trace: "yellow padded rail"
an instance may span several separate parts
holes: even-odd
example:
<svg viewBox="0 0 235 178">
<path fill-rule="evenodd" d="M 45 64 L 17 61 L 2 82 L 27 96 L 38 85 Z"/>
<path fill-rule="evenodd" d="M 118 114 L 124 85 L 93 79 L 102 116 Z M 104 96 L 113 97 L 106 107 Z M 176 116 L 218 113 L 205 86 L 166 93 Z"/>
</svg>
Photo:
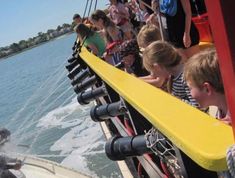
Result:
<svg viewBox="0 0 235 178">
<path fill-rule="evenodd" d="M 193 160 L 205 169 L 215 171 L 227 170 L 226 161 L 226 152 L 227 148 L 234 144 L 233 136 L 231 127 L 190 106 L 170 95 L 142 81 L 137 78 L 126 73 L 108 64 L 97 57 L 90 53 L 84 48 L 83 48 L 80 55 L 83 59 L 91 68 L 96 73 L 109 85 L 134 107 L 142 114 L 157 128 L 165 135 L 179 148 Z"/>
<path fill-rule="evenodd" d="M 200 50 L 203 50 L 209 48 L 214 47 L 214 44 L 209 42 L 200 42 L 199 45 Z"/>
</svg>

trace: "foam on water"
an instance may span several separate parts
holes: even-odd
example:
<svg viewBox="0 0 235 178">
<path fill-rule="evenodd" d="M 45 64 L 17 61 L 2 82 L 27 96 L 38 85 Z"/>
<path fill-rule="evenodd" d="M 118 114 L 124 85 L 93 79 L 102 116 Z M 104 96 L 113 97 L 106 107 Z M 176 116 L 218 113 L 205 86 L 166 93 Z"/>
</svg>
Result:
<svg viewBox="0 0 235 178">
<path fill-rule="evenodd" d="M 88 117 L 88 119 L 84 120 L 82 124 L 73 128 L 61 138 L 55 142 L 53 146 L 49 149 L 52 151 L 61 151 L 61 154 L 71 153 L 73 151 L 78 148 L 79 148 L 79 152 L 76 153 L 82 154 L 85 153 L 90 152 L 94 149 L 104 144 L 104 142 L 99 140 L 102 135 L 102 133 L 99 127 L 93 123 L 91 124 Z"/>
<path fill-rule="evenodd" d="M 101 138 L 99 138 L 102 133 L 99 132 L 100 130 L 93 126 L 91 129 L 92 129 L 93 133 L 89 133 L 88 129 L 81 131 L 81 130 L 78 125 L 72 129 L 59 140 L 56 142 L 54 144 L 50 149 L 52 151 L 61 151 L 60 155 L 61 154 L 65 154 L 70 153 L 62 162 L 61 164 L 79 171 L 90 174 L 94 177 L 98 177 L 97 176 L 94 171 L 91 171 L 88 166 L 88 161 L 86 157 L 88 155 L 100 153 L 102 151 L 94 151 L 92 150 L 96 149 L 101 146 L 102 146 L 103 149 L 104 142 L 99 140 Z"/>
<path fill-rule="evenodd" d="M 55 152 L 59 152 L 59 155 L 67 155 L 65 159 L 62 162 L 63 165 L 73 168 L 82 172 L 91 174 L 93 177 L 97 177 L 94 171 L 91 171 L 88 167 L 87 163 L 88 161 L 85 156 L 99 153 L 103 153 L 104 147 L 105 142 L 101 139 L 102 137 L 102 132 L 100 128 L 99 124 L 93 122 L 88 115 L 87 109 L 88 111 L 89 106 L 84 107 L 78 105 L 75 97 L 72 102 L 62 107 L 57 108 L 51 111 L 46 115 L 39 120 L 37 126 L 45 129 L 49 129 L 53 127 L 58 127 L 62 129 L 69 128 L 71 129 L 66 133 L 59 139 L 50 147 L 50 151 Z M 68 116 L 74 115 L 80 117 L 74 118 Z"/>
<path fill-rule="evenodd" d="M 80 109 L 77 102 L 75 97 L 73 100 L 72 98 L 72 102 L 64 106 L 59 107 L 51 111 L 41 118 L 38 122 L 37 127 L 49 128 L 56 127 L 60 126 L 61 128 L 65 128 L 74 126 L 78 124 L 82 121 L 80 117 L 83 117 L 83 115 L 87 115 L 84 109 Z M 77 113 L 79 113 L 79 118 L 72 118 L 72 120 L 66 120 L 67 117 L 76 112 Z"/>
</svg>

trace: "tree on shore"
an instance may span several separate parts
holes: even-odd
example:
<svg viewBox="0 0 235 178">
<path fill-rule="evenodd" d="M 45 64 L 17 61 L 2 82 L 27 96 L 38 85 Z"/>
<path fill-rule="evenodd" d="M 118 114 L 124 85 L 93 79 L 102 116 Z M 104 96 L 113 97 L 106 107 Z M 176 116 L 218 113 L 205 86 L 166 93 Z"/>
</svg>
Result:
<svg viewBox="0 0 235 178">
<path fill-rule="evenodd" d="M 48 29 L 47 32 L 47 34 L 50 34 L 54 32 L 54 30 L 52 29 Z"/>
<path fill-rule="evenodd" d="M 21 50 L 22 49 L 27 48 L 28 47 L 28 43 L 24 40 L 20 40 L 22 41 L 18 41 L 20 42 L 18 43 Z"/>
<path fill-rule="evenodd" d="M 17 52 L 21 50 L 19 44 L 15 43 L 14 43 L 10 45 L 10 47 L 13 51 Z"/>
<path fill-rule="evenodd" d="M 72 26 L 69 24 L 65 23 L 61 26 L 64 28 L 70 28 Z"/>
<path fill-rule="evenodd" d="M 63 28 L 59 25 L 58 25 L 56 30 L 59 31 Z"/>
</svg>

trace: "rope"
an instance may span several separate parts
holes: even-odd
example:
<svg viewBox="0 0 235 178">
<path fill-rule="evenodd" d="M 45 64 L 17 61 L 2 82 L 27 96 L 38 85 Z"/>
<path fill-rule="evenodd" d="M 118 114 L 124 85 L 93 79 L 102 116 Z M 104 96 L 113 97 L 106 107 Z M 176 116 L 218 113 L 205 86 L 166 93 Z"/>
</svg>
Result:
<svg viewBox="0 0 235 178">
<path fill-rule="evenodd" d="M 91 9 L 93 2 L 93 0 L 91 0 L 91 2 L 89 8 L 88 14 L 87 17 L 89 17 Z"/>
<path fill-rule="evenodd" d="M 228 171 L 222 173 L 225 174 L 229 174 L 230 172 L 231 177 L 235 177 L 235 145 L 231 146 L 227 151 L 226 159 L 227 161 Z"/>
<path fill-rule="evenodd" d="M 161 159 L 161 166 L 166 177 L 170 176 L 169 175 L 169 173 L 174 175 L 176 177 L 183 177 L 184 172 L 181 167 L 175 154 L 176 151 L 172 143 L 163 135 L 157 130 L 153 127 L 145 134 L 146 144 L 146 146 L 152 150 L 153 152 L 157 156 Z M 166 168 L 168 171 L 163 170 Z M 164 162 L 164 166 L 163 164 Z"/>
<path fill-rule="evenodd" d="M 94 12 L 96 10 L 97 6 L 97 1 L 99 0 L 95 0 Z"/>
<path fill-rule="evenodd" d="M 82 20 L 83 21 L 84 20 L 87 9 L 89 0 L 87 0 L 86 3 L 86 4 L 83 15 Z"/>
</svg>

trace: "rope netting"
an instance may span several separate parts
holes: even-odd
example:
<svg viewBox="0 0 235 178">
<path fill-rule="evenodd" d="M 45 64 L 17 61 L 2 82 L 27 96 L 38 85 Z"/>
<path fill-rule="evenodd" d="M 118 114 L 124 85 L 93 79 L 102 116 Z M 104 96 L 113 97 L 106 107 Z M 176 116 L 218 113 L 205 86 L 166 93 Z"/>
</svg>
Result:
<svg viewBox="0 0 235 178">
<path fill-rule="evenodd" d="M 177 157 L 180 155 L 177 155 L 178 150 L 177 149 L 165 136 L 156 129 L 154 128 L 152 128 L 145 134 L 146 142 L 147 147 L 151 149 L 153 153 L 160 158 L 161 162 L 161 166 L 165 173 L 165 174 L 169 174 L 174 177 L 181 178 L 185 178 L 186 173 L 184 172 L 184 168 L 182 167 L 182 163 L 180 163 L 180 159 Z M 167 168 L 167 170 L 164 169 Z M 170 172 L 168 173 L 166 171 Z"/>
</svg>

